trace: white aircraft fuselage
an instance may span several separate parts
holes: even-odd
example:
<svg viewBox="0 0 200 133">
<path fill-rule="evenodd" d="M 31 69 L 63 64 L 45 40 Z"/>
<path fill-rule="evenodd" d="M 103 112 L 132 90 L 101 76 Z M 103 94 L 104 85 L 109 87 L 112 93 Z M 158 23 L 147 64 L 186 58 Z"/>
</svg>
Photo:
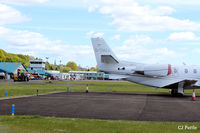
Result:
<svg viewBox="0 0 200 133">
<path fill-rule="evenodd" d="M 196 89 L 200 87 L 200 66 L 189 66 L 185 65 L 181 66 L 176 66 L 169 64 L 150 64 L 152 65 L 147 64 L 132 62 L 123 61 L 119 60 L 118 59 L 106 43 L 103 38 L 91 38 L 92 42 L 94 51 L 96 58 L 97 63 L 99 70 L 109 74 L 109 78 L 112 79 L 122 79 L 140 84 L 151 86 L 155 87 L 162 88 L 172 89 L 172 94 L 175 95 L 180 94 L 184 94 L 184 89 Z"/>
</svg>

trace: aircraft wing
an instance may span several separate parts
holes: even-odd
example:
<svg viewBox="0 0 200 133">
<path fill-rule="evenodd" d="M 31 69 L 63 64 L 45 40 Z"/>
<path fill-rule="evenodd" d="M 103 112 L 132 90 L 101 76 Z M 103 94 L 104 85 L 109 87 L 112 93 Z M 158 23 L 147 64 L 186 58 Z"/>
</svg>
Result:
<svg viewBox="0 0 200 133">
<path fill-rule="evenodd" d="M 114 74 L 109 74 L 109 79 L 125 79 L 130 76 L 127 75 L 115 74 Z"/>
<path fill-rule="evenodd" d="M 171 76 L 167 77 L 157 78 L 153 78 L 142 76 L 135 76 L 127 78 L 127 80 L 133 81 L 137 83 L 151 86 L 162 88 L 175 84 L 180 83 L 178 82 L 182 82 L 184 81 L 188 87 L 189 86 L 193 85 L 198 81 L 197 79 L 183 78 L 179 78 L 169 77 Z"/>
</svg>

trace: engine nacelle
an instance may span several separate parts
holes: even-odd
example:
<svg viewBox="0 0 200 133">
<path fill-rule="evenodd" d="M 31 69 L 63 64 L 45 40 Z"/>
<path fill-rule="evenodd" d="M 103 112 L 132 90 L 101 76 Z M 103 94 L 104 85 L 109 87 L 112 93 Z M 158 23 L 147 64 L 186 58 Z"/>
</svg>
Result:
<svg viewBox="0 0 200 133">
<path fill-rule="evenodd" d="M 172 72 L 170 63 L 169 65 L 149 65 L 144 67 L 144 75 L 154 77 L 163 77 L 171 74 Z"/>
</svg>

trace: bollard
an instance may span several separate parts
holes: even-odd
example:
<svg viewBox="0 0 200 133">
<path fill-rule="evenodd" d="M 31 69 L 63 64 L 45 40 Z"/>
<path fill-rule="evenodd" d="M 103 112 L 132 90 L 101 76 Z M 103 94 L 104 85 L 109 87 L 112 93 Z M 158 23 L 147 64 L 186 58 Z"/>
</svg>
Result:
<svg viewBox="0 0 200 133">
<path fill-rule="evenodd" d="M 15 114 L 15 106 L 16 105 L 12 104 L 12 116 L 16 115 Z"/>
<path fill-rule="evenodd" d="M 54 88 L 54 91 L 56 91 L 56 88 Z"/>
<path fill-rule="evenodd" d="M 169 89 L 169 94 L 172 94 L 172 89 Z"/>
<path fill-rule="evenodd" d="M 86 93 L 88 93 L 88 83 L 86 86 Z"/>
<path fill-rule="evenodd" d="M 112 92 L 112 88 L 110 88 L 110 92 Z"/>
<path fill-rule="evenodd" d="M 37 97 L 39 94 L 39 92 L 37 88 Z"/>
<path fill-rule="evenodd" d="M 8 95 L 7 91 L 5 94 L 5 97 L 9 96 Z"/>
<path fill-rule="evenodd" d="M 67 93 L 69 93 L 69 88 L 67 88 Z"/>
</svg>

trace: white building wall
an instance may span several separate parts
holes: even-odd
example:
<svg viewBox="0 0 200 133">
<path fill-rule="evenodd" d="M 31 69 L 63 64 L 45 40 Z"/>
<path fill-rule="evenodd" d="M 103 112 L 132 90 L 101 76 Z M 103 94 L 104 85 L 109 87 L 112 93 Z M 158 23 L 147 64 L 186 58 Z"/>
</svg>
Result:
<svg viewBox="0 0 200 133">
<path fill-rule="evenodd" d="M 14 74 L 17 74 L 17 71 L 18 69 L 26 71 L 26 70 L 23 66 L 23 65 L 19 66 L 14 72 Z"/>
<path fill-rule="evenodd" d="M 45 70 L 45 62 L 42 60 L 30 60 L 30 68 L 33 70 Z"/>
</svg>

